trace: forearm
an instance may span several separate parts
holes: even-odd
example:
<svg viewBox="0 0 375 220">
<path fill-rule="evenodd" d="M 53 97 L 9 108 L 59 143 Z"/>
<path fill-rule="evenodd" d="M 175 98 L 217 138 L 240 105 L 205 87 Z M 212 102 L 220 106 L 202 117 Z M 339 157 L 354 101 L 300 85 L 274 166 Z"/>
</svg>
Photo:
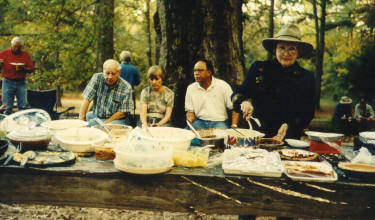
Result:
<svg viewBox="0 0 375 220">
<path fill-rule="evenodd" d="M 237 127 L 239 122 L 240 115 L 241 114 L 233 110 L 232 113 L 232 123 L 231 127 Z"/>
<path fill-rule="evenodd" d="M 79 116 L 80 121 L 81 120 L 85 120 L 86 118 L 87 111 L 90 103 L 91 102 L 86 99 L 84 99 L 81 105 Z"/>
<path fill-rule="evenodd" d="M 187 112 L 186 115 L 186 120 L 187 120 L 191 123 L 195 121 L 196 117 L 194 112 Z"/>
<path fill-rule="evenodd" d="M 166 124 L 170 119 L 172 112 L 172 107 L 167 107 L 165 115 L 162 119 L 163 120 L 160 120 L 158 124 L 160 125 L 158 126 L 162 126 Z"/>
<path fill-rule="evenodd" d="M 140 114 L 140 118 L 141 122 L 143 125 L 147 125 L 147 111 L 148 105 L 146 104 L 141 104 Z"/>
<path fill-rule="evenodd" d="M 125 118 L 126 114 L 127 113 L 121 112 L 118 112 L 114 113 L 111 117 L 104 121 L 104 123 L 109 123 L 115 120 L 119 120 Z"/>
</svg>

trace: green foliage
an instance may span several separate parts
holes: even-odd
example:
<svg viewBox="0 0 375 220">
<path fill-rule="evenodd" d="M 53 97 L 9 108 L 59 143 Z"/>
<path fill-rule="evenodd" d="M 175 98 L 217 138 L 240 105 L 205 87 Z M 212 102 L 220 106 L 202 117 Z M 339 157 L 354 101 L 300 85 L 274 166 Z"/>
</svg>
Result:
<svg viewBox="0 0 375 220">
<path fill-rule="evenodd" d="M 97 49 L 97 41 L 98 37 L 96 27 L 99 18 L 96 14 L 96 8 L 99 3 L 95 0 L 51 0 L 47 1 L 43 0 L 24 1 L 10 0 L 0 2 L 0 34 L 11 34 L 0 38 L 0 50 L 9 48 L 11 39 L 19 34 L 24 39 L 26 44 L 24 48 L 31 54 L 35 67 L 34 73 L 28 76 L 28 87 L 35 89 L 51 89 L 58 85 L 65 91 L 81 92 L 91 77 L 96 71 Z M 142 16 L 143 1 L 116 1 L 115 10 L 115 37 L 115 52 L 114 57 L 118 59 L 118 54 L 123 50 L 128 50 L 132 52 L 132 63 L 138 67 L 141 73 L 145 72 L 148 67 L 146 63 L 145 45 L 146 37 L 142 26 L 144 22 Z"/>
<path fill-rule="evenodd" d="M 341 83 L 344 84 L 350 84 L 353 85 L 349 87 L 349 91 L 353 96 L 358 98 L 363 97 L 370 101 L 375 99 L 375 86 L 374 88 L 375 76 L 374 72 L 375 66 L 374 58 L 375 56 L 375 42 L 365 45 L 362 49 L 361 53 L 353 56 L 344 63 L 344 65 L 347 69 L 349 73 L 345 78 L 347 79 Z"/>
</svg>

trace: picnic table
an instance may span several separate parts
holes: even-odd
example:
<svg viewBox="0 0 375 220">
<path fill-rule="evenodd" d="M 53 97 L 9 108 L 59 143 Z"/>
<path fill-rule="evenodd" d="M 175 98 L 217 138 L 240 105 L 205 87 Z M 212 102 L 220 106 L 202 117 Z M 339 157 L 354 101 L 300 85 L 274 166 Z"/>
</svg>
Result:
<svg viewBox="0 0 375 220">
<path fill-rule="evenodd" d="M 193 168 L 173 167 L 169 172 L 155 175 L 140 175 L 130 174 L 118 171 L 113 165 L 113 161 L 100 161 L 92 157 L 86 157 L 69 166 L 61 167 L 35 168 L 19 168 L 16 164 L 0 168 L 0 203 L 23 203 L 95 207 L 137 209 L 182 212 L 229 214 L 248 214 L 262 216 L 281 216 L 311 218 L 373 218 L 375 211 L 375 183 L 358 180 L 350 180 L 340 177 L 338 181 L 331 183 L 294 181 L 284 176 L 279 178 L 233 175 L 225 175 L 220 166 L 209 168 Z"/>
</svg>

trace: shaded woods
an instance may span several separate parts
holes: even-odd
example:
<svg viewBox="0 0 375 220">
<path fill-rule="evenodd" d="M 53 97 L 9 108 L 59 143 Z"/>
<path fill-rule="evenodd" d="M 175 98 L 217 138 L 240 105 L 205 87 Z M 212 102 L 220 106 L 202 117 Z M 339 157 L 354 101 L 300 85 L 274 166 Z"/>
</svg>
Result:
<svg viewBox="0 0 375 220">
<path fill-rule="evenodd" d="M 206 57 L 212 60 L 216 76 L 225 80 L 234 88 L 242 82 L 247 69 L 253 61 L 266 59 L 267 55 L 261 45 L 261 40 L 274 34 L 285 24 L 291 22 L 297 23 L 304 34 L 303 39 L 313 44 L 315 49 L 312 58 L 298 61 L 305 67 L 314 72 L 317 80 L 317 95 L 337 101 L 337 97 L 348 94 L 356 101 L 365 95 L 370 101 L 374 101 L 375 88 L 364 86 L 368 76 L 371 80 L 372 62 L 365 58 L 374 53 L 375 7 L 373 1 L 337 0 L 328 1 L 320 0 L 301 1 L 297 0 L 267 0 L 259 1 L 249 0 L 245 1 L 237 0 L 202 1 L 196 0 L 185 1 L 149 0 L 75 0 L 27 1 L 5 0 L 0 2 L 0 50 L 8 48 L 12 37 L 21 35 L 26 41 L 26 48 L 30 53 L 37 69 L 28 78 L 28 87 L 36 89 L 45 89 L 58 88 L 60 92 L 81 92 L 93 73 L 100 71 L 104 59 L 113 58 L 117 59 L 122 50 L 131 50 L 133 57 L 132 63 L 139 68 L 143 79 L 141 85 L 135 89 L 140 90 L 147 84 L 145 79 L 146 71 L 150 65 L 159 64 L 167 70 L 167 85 L 175 90 L 176 96 L 174 121 L 178 123 L 183 119 L 183 106 L 186 86 L 193 81 L 192 69 L 195 60 L 199 57 Z"/>
</svg>

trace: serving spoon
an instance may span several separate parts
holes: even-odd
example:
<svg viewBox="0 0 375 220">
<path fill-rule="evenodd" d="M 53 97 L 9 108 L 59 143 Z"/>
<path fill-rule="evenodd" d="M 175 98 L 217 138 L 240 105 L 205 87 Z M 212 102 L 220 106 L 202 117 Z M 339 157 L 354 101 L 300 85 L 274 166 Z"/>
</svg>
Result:
<svg viewBox="0 0 375 220">
<path fill-rule="evenodd" d="M 108 132 L 112 131 L 110 130 L 112 129 L 108 127 L 103 121 L 96 117 L 97 118 L 94 118 L 95 121 Z"/>
<path fill-rule="evenodd" d="M 198 133 L 197 131 L 188 120 L 186 120 L 187 124 L 192 130 L 196 135 L 198 138 L 201 138 L 200 133 L 199 135 L 199 131 Z"/>
</svg>

